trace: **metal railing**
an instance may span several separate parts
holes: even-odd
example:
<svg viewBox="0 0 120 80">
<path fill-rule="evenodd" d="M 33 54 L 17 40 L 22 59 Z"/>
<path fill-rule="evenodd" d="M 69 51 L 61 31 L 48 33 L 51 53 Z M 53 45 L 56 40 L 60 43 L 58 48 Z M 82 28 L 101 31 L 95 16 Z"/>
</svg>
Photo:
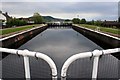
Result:
<svg viewBox="0 0 120 80">
<path fill-rule="evenodd" d="M 81 58 L 94 57 L 93 67 L 92 74 L 92 79 L 95 79 L 93 80 L 97 79 L 98 66 L 99 60 L 99 56 L 113 53 L 120 52 L 120 48 L 116 48 L 114 49 L 100 50 L 94 50 L 93 52 L 89 52 L 79 53 L 74 55 L 67 59 L 63 65 L 61 72 L 61 80 L 66 80 L 66 76 L 68 68 L 72 62 L 74 62 L 76 60 Z"/>
<path fill-rule="evenodd" d="M 79 53 L 72 56 L 66 60 L 62 67 L 61 74 L 61 80 L 66 80 L 66 76 L 68 68 L 72 62 L 74 62 L 76 60 L 81 58 L 94 57 L 93 67 L 92 74 L 92 79 L 96 80 L 95 79 L 97 78 L 98 66 L 99 60 L 99 56 L 104 55 L 110 54 L 113 53 L 120 52 L 120 48 L 115 48 L 115 49 L 99 50 L 94 50 L 93 52 L 89 52 Z M 46 55 L 42 53 L 29 51 L 27 50 L 18 50 L 14 49 L 0 48 L 0 52 L 4 52 L 18 55 L 22 55 L 24 57 L 24 61 L 25 75 L 26 80 L 30 79 L 31 78 L 30 75 L 30 71 L 29 58 L 30 56 L 43 59 L 44 60 L 48 63 L 51 69 L 52 73 L 52 78 L 53 80 L 57 80 L 57 70 L 56 66 L 54 62 L 51 58 Z"/>
<path fill-rule="evenodd" d="M 10 49 L 4 48 L 0 48 L 0 52 L 4 52 L 18 55 L 22 55 L 24 58 L 24 62 L 25 76 L 26 80 L 30 79 L 31 78 L 30 75 L 30 71 L 29 58 L 30 56 L 43 59 L 45 61 L 48 63 L 51 69 L 52 73 L 52 79 L 55 80 L 57 79 L 57 70 L 56 66 L 54 62 L 51 58 L 46 55 L 42 53 L 29 51 L 27 50 L 22 50 Z"/>
</svg>

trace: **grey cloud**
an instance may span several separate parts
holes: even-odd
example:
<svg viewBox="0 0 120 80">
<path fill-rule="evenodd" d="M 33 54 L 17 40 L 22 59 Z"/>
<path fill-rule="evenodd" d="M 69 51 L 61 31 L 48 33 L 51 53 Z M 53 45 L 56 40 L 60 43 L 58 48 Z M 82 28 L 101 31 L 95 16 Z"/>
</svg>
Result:
<svg viewBox="0 0 120 80">
<path fill-rule="evenodd" d="M 79 2 L 81 3 L 77 3 L 73 5 L 71 6 L 73 7 L 67 6 L 69 7 L 65 7 L 65 10 L 69 12 L 74 12 L 72 11 L 79 12 L 87 12 L 85 13 L 90 12 L 94 12 L 106 14 L 116 14 L 117 12 L 118 3 L 112 2 L 98 2 L 100 3 L 96 2 Z M 70 7 L 69 9 L 67 8 Z"/>
<path fill-rule="evenodd" d="M 5 13 L 6 11 L 10 13 L 10 14 L 21 15 L 21 16 L 24 15 L 31 15 L 35 12 L 39 12 L 43 14 L 47 14 L 52 13 L 54 16 L 54 13 L 60 13 L 60 16 L 62 16 L 61 13 L 65 13 L 69 14 L 74 13 L 72 14 L 87 13 L 98 13 L 104 16 L 113 16 L 113 15 L 117 16 L 118 14 L 118 3 L 116 2 L 4 2 L 3 1 L 2 6 L 3 4 L 2 9 Z"/>
</svg>

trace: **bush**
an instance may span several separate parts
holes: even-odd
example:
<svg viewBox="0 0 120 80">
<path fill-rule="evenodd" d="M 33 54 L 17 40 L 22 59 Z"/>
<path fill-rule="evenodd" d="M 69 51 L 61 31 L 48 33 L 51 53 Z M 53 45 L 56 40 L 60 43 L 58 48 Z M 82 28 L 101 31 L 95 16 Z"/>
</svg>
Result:
<svg viewBox="0 0 120 80">
<path fill-rule="evenodd" d="M 82 24 L 85 24 L 86 22 L 86 18 L 85 20 L 84 18 L 80 20 L 81 25 Z"/>
<path fill-rule="evenodd" d="M 79 24 L 80 23 L 80 19 L 78 18 L 73 18 L 72 21 L 74 24 Z"/>
<path fill-rule="evenodd" d="M 7 23 L 6 23 L 8 27 L 17 26 L 22 26 L 27 24 L 27 22 L 23 20 L 18 20 L 20 19 L 12 18 L 14 19 L 9 19 L 11 20 L 7 21 Z"/>
<path fill-rule="evenodd" d="M 102 24 L 102 22 L 98 20 L 94 22 L 94 25 L 99 26 L 103 25 Z"/>
</svg>

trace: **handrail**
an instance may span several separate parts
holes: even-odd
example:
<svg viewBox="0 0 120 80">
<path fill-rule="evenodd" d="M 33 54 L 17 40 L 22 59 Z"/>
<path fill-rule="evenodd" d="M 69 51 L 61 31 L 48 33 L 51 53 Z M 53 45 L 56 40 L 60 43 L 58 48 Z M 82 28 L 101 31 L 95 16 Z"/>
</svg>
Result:
<svg viewBox="0 0 120 80">
<path fill-rule="evenodd" d="M 89 52 L 79 53 L 74 55 L 67 59 L 63 65 L 61 72 L 61 77 L 63 80 L 66 79 L 66 75 L 68 68 L 72 62 L 76 60 L 81 58 L 94 57 L 93 68 L 92 74 L 92 78 L 96 79 L 97 77 L 98 65 L 99 61 L 99 57 L 100 55 L 104 55 L 113 53 L 120 52 L 120 48 L 113 48 L 115 49 L 100 50 L 94 50 L 93 52 Z M 0 46 L 0 52 L 4 52 L 18 55 L 22 55 L 24 57 L 24 61 L 25 75 L 26 79 L 28 80 L 28 77 L 30 80 L 30 69 L 29 60 L 29 56 L 30 56 L 43 59 L 44 60 L 48 63 L 52 71 L 52 79 L 55 80 L 57 79 L 57 70 L 56 66 L 54 62 L 51 58 L 46 55 L 42 53 L 29 51 L 27 50 L 21 50 L 13 49 L 1 48 Z"/>
<path fill-rule="evenodd" d="M 89 52 L 79 53 L 74 55 L 67 59 L 63 65 L 61 72 L 61 77 L 62 79 L 67 77 L 66 76 L 66 75 L 68 68 L 72 62 L 76 60 L 81 58 L 94 57 L 93 70 L 92 74 L 92 78 L 95 78 L 93 79 L 97 78 L 97 72 L 98 68 L 99 56 L 102 55 L 109 54 L 113 53 L 120 52 L 120 48 L 116 48 L 114 49 L 100 50 L 94 50 L 93 52 Z"/>
<path fill-rule="evenodd" d="M 26 78 L 30 78 L 30 73 L 28 65 L 29 67 L 29 58 L 28 57 L 30 56 L 40 58 L 46 61 L 49 65 L 52 71 L 52 78 L 55 79 L 57 78 L 57 70 L 56 66 L 54 62 L 51 58 L 46 55 L 42 53 L 29 51 L 27 50 L 21 50 L 13 49 L 1 48 L 0 46 L 0 52 L 4 52 L 14 54 L 25 56 L 24 57 L 25 73 L 26 77 Z"/>
</svg>

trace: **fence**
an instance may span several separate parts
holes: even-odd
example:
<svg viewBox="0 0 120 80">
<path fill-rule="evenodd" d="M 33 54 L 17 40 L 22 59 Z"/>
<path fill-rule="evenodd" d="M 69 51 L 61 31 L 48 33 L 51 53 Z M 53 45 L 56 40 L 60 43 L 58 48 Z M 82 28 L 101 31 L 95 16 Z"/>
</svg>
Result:
<svg viewBox="0 0 120 80">
<path fill-rule="evenodd" d="M 62 69 L 61 70 L 61 78 L 62 80 L 66 80 L 66 76 L 68 68 L 72 62 L 74 62 L 76 60 L 81 58 L 94 57 L 93 67 L 92 74 L 92 78 L 95 79 L 97 78 L 98 66 L 99 61 L 99 57 L 102 55 L 105 55 L 113 53 L 120 52 L 120 48 L 115 48 L 115 49 L 99 50 L 94 50 L 93 52 L 89 52 L 79 53 L 74 55 L 67 59 L 63 65 Z M 24 61 L 25 75 L 26 79 L 28 80 L 28 77 L 30 80 L 31 76 L 30 78 L 30 73 L 29 58 L 30 56 L 43 59 L 44 60 L 48 63 L 51 69 L 52 73 L 52 79 L 55 80 L 57 79 L 57 70 L 56 66 L 54 62 L 51 58 L 46 55 L 42 53 L 29 51 L 27 50 L 18 50 L 14 49 L 0 48 L 0 52 L 4 52 L 18 55 L 22 55 L 24 57 Z"/>
</svg>

